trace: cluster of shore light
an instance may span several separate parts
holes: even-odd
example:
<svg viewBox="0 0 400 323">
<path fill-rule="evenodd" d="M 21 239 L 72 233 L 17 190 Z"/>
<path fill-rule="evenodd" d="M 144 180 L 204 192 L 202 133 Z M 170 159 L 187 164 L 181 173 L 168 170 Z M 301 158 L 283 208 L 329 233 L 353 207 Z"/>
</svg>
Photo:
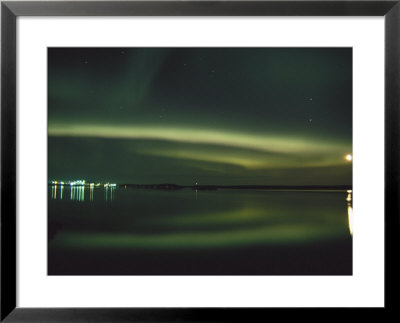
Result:
<svg viewBox="0 0 400 323">
<path fill-rule="evenodd" d="M 106 184 L 98 183 L 86 183 L 86 181 L 84 180 L 77 180 L 75 181 L 70 181 L 66 182 L 60 181 L 51 181 L 51 185 L 56 185 L 63 186 L 67 185 L 72 186 L 81 186 L 98 187 L 103 186 L 107 188 L 108 187 L 115 187 L 118 185 L 114 183 L 104 183 Z"/>
</svg>

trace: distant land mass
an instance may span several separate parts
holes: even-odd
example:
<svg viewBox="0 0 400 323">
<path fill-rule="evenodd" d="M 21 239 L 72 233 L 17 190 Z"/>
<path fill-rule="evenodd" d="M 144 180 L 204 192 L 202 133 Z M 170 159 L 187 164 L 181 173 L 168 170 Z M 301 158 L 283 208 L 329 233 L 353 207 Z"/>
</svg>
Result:
<svg viewBox="0 0 400 323">
<path fill-rule="evenodd" d="M 351 190 L 353 185 L 181 185 L 166 183 L 162 184 L 118 184 L 118 186 L 128 188 L 150 189 L 171 190 L 177 190 L 184 189 L 188 188 L 196 190 L 207 190 L 228 189 L 232 189 L 265 190 Z"/>
</svg>

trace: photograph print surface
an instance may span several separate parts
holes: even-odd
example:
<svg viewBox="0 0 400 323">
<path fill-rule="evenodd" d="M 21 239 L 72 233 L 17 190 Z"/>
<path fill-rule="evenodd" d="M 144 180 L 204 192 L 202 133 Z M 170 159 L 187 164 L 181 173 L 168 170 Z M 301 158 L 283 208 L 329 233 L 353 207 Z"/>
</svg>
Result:
<svg viewBox="0 0 400 323">
<path fill-rule="evenodd" d="M 48 48 L 48 275 L 352 275 L 352 48 L 206 48 Z"/>
</svg>

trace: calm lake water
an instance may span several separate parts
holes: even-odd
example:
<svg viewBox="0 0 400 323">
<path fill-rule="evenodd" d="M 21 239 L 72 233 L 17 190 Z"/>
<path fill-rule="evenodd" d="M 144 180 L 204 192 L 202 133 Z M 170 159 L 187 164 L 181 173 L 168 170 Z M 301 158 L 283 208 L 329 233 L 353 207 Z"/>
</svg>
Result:
<svg viewBox="0 0 400 323">
<path fill-rule="evenodd" d="M 229 190 L 197 191 L 190 189 L 171 191 L 124 188 L 77 188 L 49 186 L 48 219 L 49 226 L 48 275 L 352 275 L 352 212 L 350 196 L 346 191 L 280 191 L 258 190 Z"/>
</svg>

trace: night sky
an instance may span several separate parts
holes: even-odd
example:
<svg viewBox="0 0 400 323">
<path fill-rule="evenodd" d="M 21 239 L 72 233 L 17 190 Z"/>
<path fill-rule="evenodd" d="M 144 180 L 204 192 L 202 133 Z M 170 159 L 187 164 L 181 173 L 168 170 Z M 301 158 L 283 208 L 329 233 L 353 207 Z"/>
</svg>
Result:
<svg viewBox="0 0 400 323">
<path fill-rule="evenodd" d="M 352 48 L 48 48 L 48 180 L 67 180 L 84 179 L 91 181 L 143 184 L 154 183 L 172 183 L 184 185 L 231 184 L 298 185 L 347 185 L 352 183 L 352 164 L 344 158 L 352 152 Z"/>
</svg>

